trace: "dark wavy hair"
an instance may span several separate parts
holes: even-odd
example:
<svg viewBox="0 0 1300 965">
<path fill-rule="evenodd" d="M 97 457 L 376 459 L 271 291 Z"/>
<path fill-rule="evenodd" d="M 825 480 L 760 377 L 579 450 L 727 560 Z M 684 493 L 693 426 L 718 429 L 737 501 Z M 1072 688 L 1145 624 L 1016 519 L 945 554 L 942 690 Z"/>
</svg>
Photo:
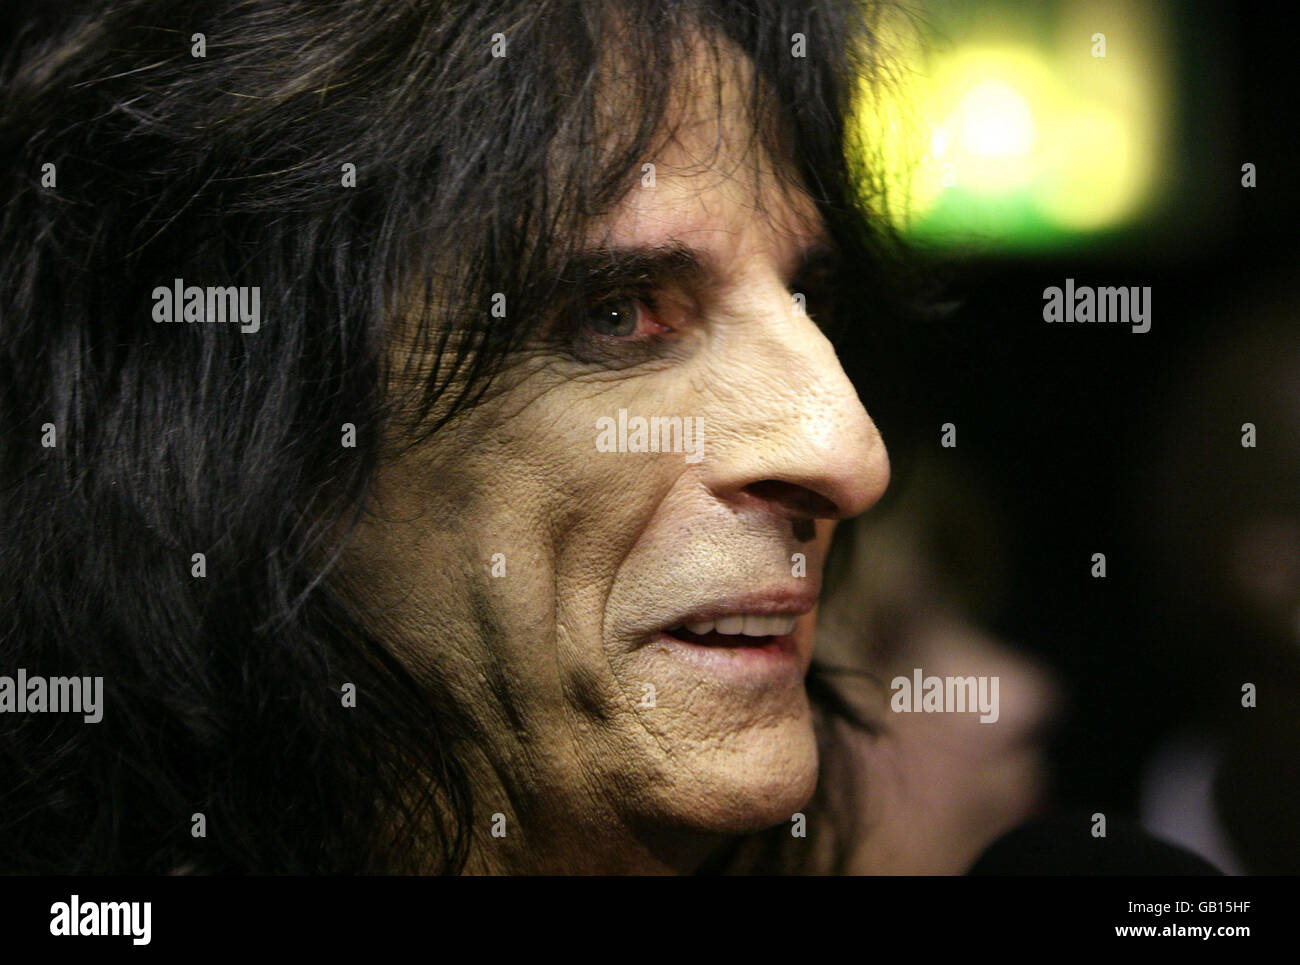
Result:
<svg viewBox="0 0 1300 965">
<path fill-rule="evenodd" d="M 686 45 L 702 37 L 749 59 L 757 72 L 748 111 L 754 134 L 820 207 L 831 235 L 853 265 L 837 295 L 860 319 L 895 290 L 887 235 L 869 216 L 880 189 L 846 119 L 878 70 L 872 7 L 857 0 L 210 0 L 104 0 L 13 8 L 0 78 L 0 171 L 5 181 L 0 247 L 0 673 L 103 676 L 105 711 L 96 725 L 69 714 L 0 714 L 0 871 L 54 873 L 458 871 L 466 860 L 471 801 L 457 746 L 469 736 L 437 674 L 416 674 L 360 621 L 330 577 L 388 439 L 417 445 L 482 397 L 559 287 L 583 227 L 621 199 L 654 149 Z M 150 292 L 178 277 L 188 284 L 260 286 L 264 321 L 255 334 L 229 326 L 156 324 Z M 422 367 L 418 383 L 388 362 L 398 315 Z M 492 292 L 527 310 L 491 317 Z M 862 355 L 867 326 L 849 326 L 850 354 Z M 342 424 L 355 425 L 355 448 L 339 445 Z M 343 684 L 356 685 L 356 708 L 342 708 Z M 206 577 L 192 576 L 193 553 L 206 555 Z M 806 57 L 791 56 L 793 34 L 805 35 Z M 207 837 L 191 835 L 195 813 L 206 816 Z M 507 56 L 492 57 L 493 35 L 503 34 Z M 355 187 L 343 186 L 343 164 L 356 165 Z M 195 33 L 203 33 L 207 56 L 192 55 Z M 46 423 L 55 426 L 56 445 L 41 445 Z"/>
</svg>

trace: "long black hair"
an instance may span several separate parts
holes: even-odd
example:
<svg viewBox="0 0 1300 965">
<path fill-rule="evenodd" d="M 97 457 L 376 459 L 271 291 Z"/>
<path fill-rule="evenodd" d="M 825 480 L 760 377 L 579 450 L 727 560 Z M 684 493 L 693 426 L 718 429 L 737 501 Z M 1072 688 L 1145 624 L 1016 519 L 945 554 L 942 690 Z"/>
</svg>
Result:
<svg viewBox="0 0 1300 965">
<path fill-rule="evenodd" d="M 416 445 L 481 397 L 557 290 L 582 226 L 620 200 L 652 154 L 686 45 L 698 37 L 739 52 L 755 66 L 749 121 L 763 145 L 779 146 L 783 171 L 818 203 L 833 238 L 854 264 L 840 295 L 860 316 L 890 288 L 887 235 L 868 216 L 880 186 L 847 118 L 878 70 L 872 6 L 857 0 L 210 0 L 113 0 L 51 3 L 40 16 L 14 17 L 0 73 L 0 170 L 5 181 L 0 251 L 0 673 L 103 676 L 103 721 L 88 725 L 76 714 L 0 714 L 0 871 L 58 873 L 457 871 L 465 863 L 471 800 L 456 748 L 466 734 L 437 673 L 417 677 L 355 615 L 329 575 L 387 445 Z M 178 279 L 193 285 L 259 287 L 261 328 L 155 322 L 153 291 Z M 393 369 L 388 348 L 396 336 L 410 341 L 420 378 Z M 492 317 L 493 293 L 524 309 Z"/>
</svg>

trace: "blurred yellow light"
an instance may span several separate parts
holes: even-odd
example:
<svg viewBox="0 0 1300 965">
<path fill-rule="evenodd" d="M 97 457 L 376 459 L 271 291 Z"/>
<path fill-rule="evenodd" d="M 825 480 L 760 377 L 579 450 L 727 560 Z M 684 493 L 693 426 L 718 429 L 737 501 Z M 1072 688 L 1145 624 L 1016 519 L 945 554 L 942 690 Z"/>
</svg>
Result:
<svg viewBox="0 0 1300 965">
<path fill-rule="evenodd" d="M 959 107 L 955 125 L 960 132 L 958 143 L 970 154 L 988 158 L 1001 158 L 1026 155 L 1033 146 L 1036 135 L 1036 126 L 1033 114 L 1022 96 L 1002 79 L 994 78 L 981 83 L 964 96 Z"/>
<path fill-rule="evenodd" d="M 1043 210 L 1056 223 L 1075 230 L 1095 230 L 1122 221 L 1140 202 L 1151 173 L 1146 159 L 1134 152 L 1135 132 L 1127 119 L 1112 111 L 1095 109 L 1091 111 L 1079 110 L 1057 124 L 1053 136 L 1055 158 L 1045 168 L 1038 196 Z"/>
<path fill-rule="evenodd" d="M 1106 58 L 1093 58 L 1084 22 L 1093 23 L 1091 6 L 1070 11 L 1073 28 L 1053 45 L 1014 29 L 1014 20 L 998 21 L 996 6 L 980 35 L 1000 37 L 991 43 L 972 35 L 946 50 L 925 49 L 909 37 L 896 42 L 896 83 L 883 95 L 863 106 L 861 132 L 868 147 L 883 156 L 885 184 L 898 196 L 890 216 L 902 226 L 971 233 L 986 238 L 1001 231 L 1077 233 L 1109 228 L 1129 220 L 1152 196 L 1163 143 L 1163 73 L 1158 42 L 1143 50 L 1137 43 L 1153 34 L 1112 18 L 1110 27 L 1123 27 Z"/>
</svg>

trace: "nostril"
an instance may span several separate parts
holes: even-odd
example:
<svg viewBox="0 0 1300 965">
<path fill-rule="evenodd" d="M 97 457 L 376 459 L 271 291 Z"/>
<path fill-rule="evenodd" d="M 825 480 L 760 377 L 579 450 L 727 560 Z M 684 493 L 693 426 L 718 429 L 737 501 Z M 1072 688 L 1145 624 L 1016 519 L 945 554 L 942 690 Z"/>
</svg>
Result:
<svg viewBox="0 0 1300 965">
<path fill-rule="evenodd" d="M 810 522 L 818 518 L 837 518 L 842 515 L 837 505 L 831 500 L 803 486 L 776 479 L 766 479 L 744 486 L 744 491 L 753 497 L 772 504 L 785 514 Z"/>
<path fill-rule="evenodd" d="M 801 542 L 808 542 L 814 539 L 816 535 L 816 528 L 814 520 L 808 517 L 795 517 L 792 522 L 792 535 L 795 540 Z"/>
</svg>

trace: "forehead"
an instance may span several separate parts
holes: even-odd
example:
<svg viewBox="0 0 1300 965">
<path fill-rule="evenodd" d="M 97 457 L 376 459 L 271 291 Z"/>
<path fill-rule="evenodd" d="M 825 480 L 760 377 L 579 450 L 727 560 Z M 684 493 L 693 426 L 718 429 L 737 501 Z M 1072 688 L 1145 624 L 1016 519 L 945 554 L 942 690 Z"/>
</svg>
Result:
<svg viewBox="0 0 1300 965">
<path fill-rule="evenodd" d="M 788 164 L 774 156 L 775 145 L 764 138 L 751 119 L 753 72 L 749 61 L 734 51 L 698 43 L 677 67 L 668 110 L 631 190 L 612 210 L 589 225 L 587 243 L 610 247 L 679 245 L 708 252 L 719 262 L 760 250 L 774 254 L 777 260 L 795 262 L 800 252 L 827 242 L 825 228 L 815 202 L 791 176 Z"/>
</svg>

